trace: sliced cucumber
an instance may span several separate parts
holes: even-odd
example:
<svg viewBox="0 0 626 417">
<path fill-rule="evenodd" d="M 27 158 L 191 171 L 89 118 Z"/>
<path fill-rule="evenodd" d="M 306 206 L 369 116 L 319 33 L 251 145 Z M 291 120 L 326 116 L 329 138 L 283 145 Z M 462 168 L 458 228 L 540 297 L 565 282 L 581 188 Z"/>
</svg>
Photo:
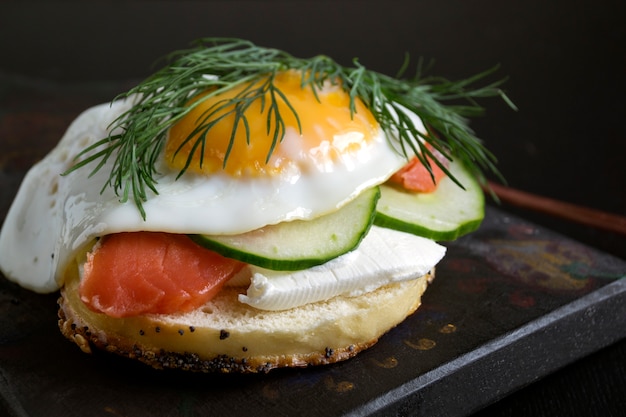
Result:
<svg viewBox="0 0 626 417">
<path fill-rule="evenodd" d="M 470 175 L 460 162 L 453 162 L 449 168 L 452 175 L 464 186 L 465 190 L 460 187 L 449 178 L 444 178 L 434 193 L 413 193 L 392 185 L 386 184 L 381 186 L 381 196 L 377 206 L 377 213 L 374 223 L 380 226 L 412 233 L 431 239 L 441 241 L 453 240 L 478 228 L 484 217 L 484 195 L 480 186 L 474 177 Z"/>
<path fill-rule="evenodd" d="M 335 212 L 308 221 L 298 220 L 264 227 L 247 233 L 236 235 L 191 235 L 190 237 L 199 244 L 228 257 L 265 268 L 276 270 L 300 270 L 324 263 L 356 248 L 367 233 L 374 219 L 376 206 L 381 191 L 376 187 L 364 192 L 354 200 Z"/>
</svg>

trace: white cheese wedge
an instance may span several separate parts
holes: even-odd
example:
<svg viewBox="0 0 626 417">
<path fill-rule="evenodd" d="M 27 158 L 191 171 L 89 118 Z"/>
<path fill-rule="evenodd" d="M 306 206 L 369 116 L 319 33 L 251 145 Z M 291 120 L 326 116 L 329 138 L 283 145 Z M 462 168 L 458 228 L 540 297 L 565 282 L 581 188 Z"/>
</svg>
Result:
<svg viewBox="0 0 626 417">
<path fill-rule="evenodd" d="M 246 294 L 238 296 L 240 301 L 256 308 L 267 310 L 285 310 L 309 303 L 326 300 L 338 295 L 356 296 L 374 290 L 390 283 L 414 279 L 427 273 L 445 256 L 446 248 L 428 239 L 402 232 L 373 226 L 368 234 L 356 250 L 320 266 L 300 271 L 273 271 L 249 265 L 245 270 L 251 282 Z"/>
</svg>

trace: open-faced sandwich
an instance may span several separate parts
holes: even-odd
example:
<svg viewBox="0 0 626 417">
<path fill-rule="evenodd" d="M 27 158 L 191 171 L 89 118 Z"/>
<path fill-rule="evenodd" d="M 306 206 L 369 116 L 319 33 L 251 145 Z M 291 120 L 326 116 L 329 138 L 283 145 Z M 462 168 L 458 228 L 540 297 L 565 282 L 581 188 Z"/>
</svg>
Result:
<svg viewBox="0 0 626 417">
<path fill-rule="evenodd" d="M 324 55 L 305 60 L 238 39 L 204 39 L 191 49 L 172 55 L 169 65 L 112 102 L 86 110 L 71 125 L 58 145 L 27 174 L 4 222 L 0 237 L 0 269 L 7 278 L 37 292 L 60 291 L 59 325 L 62 333 L 87 353 L 96 347 L 161 368 L 230 372 L 259 372 L 281 367 L 327 364 L 353 357 L 414 312 L 446 248 L 435 241 L 449 240 L 476 229 L 484 216 L 484 200 L 479 182 L 483 168 L 492 169 L 494 160 L 470 130 L 464 117 L 480 110 L 474 98 L 502 94 L 496 83 L 475 89 L 470 86 L 486 73 L 461 83 L 435 79 L 395 79 L 360 66 L 344 67 Z"/>
</svg>

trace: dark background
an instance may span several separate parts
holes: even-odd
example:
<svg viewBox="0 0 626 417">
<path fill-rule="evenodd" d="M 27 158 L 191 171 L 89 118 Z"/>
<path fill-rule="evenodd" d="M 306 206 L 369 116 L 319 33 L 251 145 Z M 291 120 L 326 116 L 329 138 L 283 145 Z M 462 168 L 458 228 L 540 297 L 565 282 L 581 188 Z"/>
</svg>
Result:
<svg viewBox="0 0 626 417">
<path fill-rule="evenodd" d="M 155 60 L 173 50 L 187 47 L 192 40 L 206 36 L 244 37 L 262 45 L 280 48 L 302 57 L 323 53 L 347 65 L 355 56 L 367 67 L 393 75 L 401 65 L 406 51 L 417 61 L 418 57 L 436 61 L 432 73 L 457 80 L 500 64 L 499 77 L 509 77 L 504 89 L 520 109 L 515 113 L 498 100 L 484 101 L 488 115 L 472 122 L 472 127 L 499 159 L 499 168 L 512 187 L 626 216 L 625 170 L 626 134 L 624 94 L 626 90 L 626 1 L 610 0 L 497 1 L 493 0 L 355 1 L 147 1 L 37 2 L 27 1 L 0 3 L 0 75 L 22 82 L 40 80 L 57 85 L 81 86 L 120 80 L 138 80 L 151 73 Z M 556 415 L 555 400 L 565 416 L 584 409 L 576 401 L 597 406 L 592 415 L 617 415 L 619 398 L 611 392 L 626 392 L 624 377 L 624 342 L 536 384 L 489 409 L 496 415 Z M 510 207 L 506 209 L 620 257 L 626 257 L 626 241 L 617 234 L 597 230 Z"/>
<path fill-rule="evenodd" d="M 0 73 L 70 83 L 142 78 L 150 73 L 156 60 L 173 50 L 187 47 L 192 40 L 207 36 L 244 37 L 262 45 L 285 49 L 295 55 L 305 57 L 324 53 L 347 65 L 356 56 L 368 68 L 395 75 L 408 51 L 416 63 L 419 57 L 436 62 L 432 73 L 456 80 L 500 64 L 499 77 L 510 77 L 504 88 L 520 109 L 515 113 L 498 100 L 484 101 L 488 114 L 471 125 L 500 160 L 500 169 L 511 186 L 543 195 L 620 214 L 626 214 L 626 198 L 624 192 L 626 140 L 624 119 L 626 6 L 622 0 L 521 0 L 329 1 L 225 1 L 169 1 L 13 2 L 0 4 Z M 597 239 L 602 248 L 626 257 L 626 250 L 613 235 L 598 240 L 595 230 L 567 231 L 581 239 Z M 560 229 L 570 226 L 557 221 L 553 227 Z"/>
</svg>

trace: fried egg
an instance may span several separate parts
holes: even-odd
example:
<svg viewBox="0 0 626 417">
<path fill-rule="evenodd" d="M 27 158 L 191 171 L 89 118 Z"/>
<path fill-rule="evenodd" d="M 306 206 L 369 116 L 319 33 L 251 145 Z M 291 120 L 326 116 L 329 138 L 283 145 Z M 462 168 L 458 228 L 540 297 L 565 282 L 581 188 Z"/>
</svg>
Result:
<svg viewBox="0 0 626 417">
<path fill-rule="evenodd" d="M 194 108 L 171 128 L 157 168 L 157 194 L 149 194 L 144 206 L 146 218 L 142 218 L 132 199 L 125 203 L 108 187 L 102 188 L 109 178 L 114 158 L 110 158 L 95 174 L 89 175 L 89 167 L 61 176 L 75 162 L 74 157 L 88 146 L 107 136 L 112 122 L 132 106 L 132 99 L 96 106 L 83 112 L 71 125 L 55 149 L 28 172 L 5 220 L 0 237 L 0 264 L 5 275 L 26 287 L 41 292 L 54 291 L 62 285 L 63 269 L 81 248 L 98 236 L 125 231 L 160 231 L 176 233 L 237 234 L 285 221 L 314 218 L 336 210 L 367 189 L 383 182 L 406 162 L 406 158 L 396 150 L 364 104 L 357 99 L 353 113 L 350 109 L 350 98 L 340 85 L 329 82 L 315 89 L 301 87 L 300 73 L 288 71 L 279 75 L 275 81 L 289 103 L 279 99 L 275 108 L 256 102 L 246 110 L 247 125 L 239 127 L 231 143 L 230 138 L 234 122 L 233 115 L 221 118 L 209 132 L 204 147 L 192 148 L 198 134 L 193 132 L 215 105 L 231 98 L 246 87 L 205 98 L 201 95 L 189 105 Z M 280 112 L 284 125 L 284 136 L 271 153 L 274 126 L 268 126 L 268 111 Z M 179 177 L 180 170 L 191 161 L 186 173 Z M 415 125 L 422 126 L 416 116 Z M 225 113 L 215 113 L 217 119 Z"/>
</svg>

